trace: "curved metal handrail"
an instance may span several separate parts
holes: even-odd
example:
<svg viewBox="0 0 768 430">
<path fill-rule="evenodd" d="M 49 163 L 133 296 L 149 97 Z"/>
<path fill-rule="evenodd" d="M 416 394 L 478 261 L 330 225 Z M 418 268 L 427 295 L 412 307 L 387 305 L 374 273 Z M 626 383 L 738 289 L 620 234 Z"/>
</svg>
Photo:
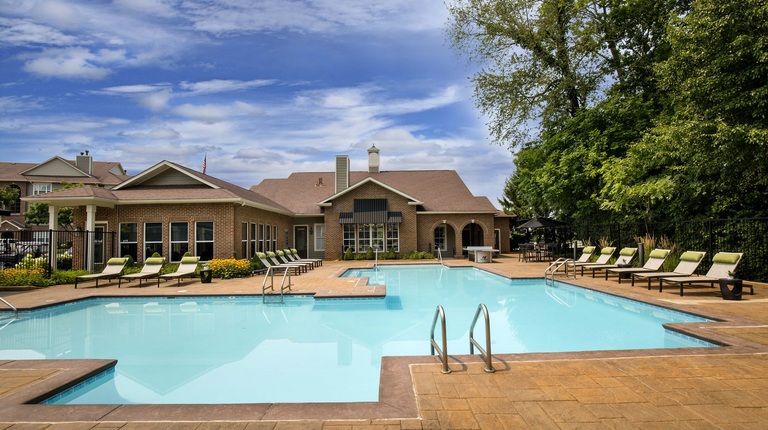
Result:
<svg viewBox="0 0 768 430">
<path fill-rule="evenodd" d="M 554 285 L 555 277 L 557 272 L 561 267 L 565 266 L 565 277 L 569 276 L 568 268 L 569 270 L 569 263 L 574 263 L 574 260 L 567 258 L 558 258 L 547 267 L 544 272 L 545 282 L 551 280 Z M 575 266 L 573 270 L 573 274 L 574 280 L 576 277 L 576 271 Z"/>
<path fill-rule="evenodd" d="M 470 354 L 474 354 L 474 346 L 480 351 L 480 355 L 484 356 L 484 360 L 486 365 L 485 372 L 490 373 L 496 372 L 492 365 L 491 346 L 490 322 L 488 310 L 486 306 L 481 303 L 478 307 L 474 317 L 469 331 L 470 349 Z M 486 345 L 485 350 L 474 338 L 473 331 L 481 311 L 483 311 L 485 327 L 485 341 Z"/>
<path fill-rule="evenodd" d="M 441 373 L 447 374 L 452 372 L 448 365 L 446 326 L 446 322 L 444 310 L 442 306 L 438 304 L 433 320 L 430 336 L 430 354 L 435 356 L 435 350 L 438 351 L 442 364 L 442 368 Z M 442 341 L 442 349 L 436 344 L 434 337 L 435 328 L 439 316 L 441 321 Z"/>
<path fill-rule="evenodd" d="M 283 270 L 283 274 L 280 285 L 280 299 L 282 304 L 283 299 L 284 291 L 291 289 L 291 277 L 290 272 L 287 268 L 283 267 L 269 266 L 266 273 L 262 286 L 262 302 L 266 304 L 266 292 L 269 290 L 276 292 L 274 285 L 274 274 L 277 269 Z M 267 286 L 267 282 L 268 278 L 270 280 L 270 284 L 271 285 Z M 286 277 L 288 282 L 286 287 Z"/>
<path fill-rule="evenodd" d="M 17 318 L 18 316 L 18 312 L 17 308 L 12 305 L 7 301 L 4 298 L 0 297 L 0 301 L 4 303 L 6 305 L 13 310 L 14 314 L 14 318 Z"/>
</svg>

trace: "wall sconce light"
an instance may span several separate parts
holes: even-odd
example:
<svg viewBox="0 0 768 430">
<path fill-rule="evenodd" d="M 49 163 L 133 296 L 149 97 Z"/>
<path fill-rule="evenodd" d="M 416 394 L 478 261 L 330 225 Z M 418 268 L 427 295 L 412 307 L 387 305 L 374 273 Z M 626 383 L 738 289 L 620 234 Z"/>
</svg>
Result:
<svg viewBox="0 0 768 430">
<path fill-rule="evenodd" d="M 475 219 L 471 219 L 471 223 L 474 224 L 475 223 Z"/>
<path fill-rule="evenodd" d="M 443 219 L 442 222 L 442 224 L 446 224 L 447 222 L 447 220 Z"/>
<path fill-rule="evenodd" d="M 284 233 L 288 233 L 289 229 L 288 228 L 284 228 Z"/>
<path fill-rule="evenodd" d="M 82 228 L 78 226 L 75 231 L 75 235 L 76 237 L 80 237 L 82 234 Z"/>
</svg>

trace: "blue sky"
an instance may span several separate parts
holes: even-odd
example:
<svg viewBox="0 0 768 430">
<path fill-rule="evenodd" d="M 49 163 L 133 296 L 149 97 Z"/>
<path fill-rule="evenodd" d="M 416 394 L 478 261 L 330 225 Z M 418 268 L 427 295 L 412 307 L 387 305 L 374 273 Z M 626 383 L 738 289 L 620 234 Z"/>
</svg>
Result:
<svg viewBox="0 0 768 430">
<path fill-rule="evenodd" d="M 448 16 L 443 0 L 184 0 L 0 0 L 0 137 L 3 161 L 42 162 L 55 155 L 70 159 L 86 149 L 99 161 L 118 161 L 133 175 L 165 159 L 199 170 L 207 153 L 207 173 L 246 188 L 266 178 L 282 178 L 294 171 L 333 171 L 335 154 L 349 154 L 354 171 L 366 169 L 368 148 L 374 143 L 381 151 L 381 170 L 456 169 L 475 195 L 485 195 L 497 206 L 505 180 L 514 169 L 510 150 L 490 143 L 484 119 L 473 104 L 470 77 L 473 68 L 451 48 L 445 33 Z"/>
</svg>

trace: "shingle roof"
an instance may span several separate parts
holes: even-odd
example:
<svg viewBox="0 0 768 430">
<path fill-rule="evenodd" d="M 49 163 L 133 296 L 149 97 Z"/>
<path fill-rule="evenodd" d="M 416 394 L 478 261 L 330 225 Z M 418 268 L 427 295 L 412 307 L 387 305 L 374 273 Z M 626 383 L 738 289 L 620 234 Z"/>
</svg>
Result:
<svg viewBox="0 0 768 430">
<path fill-rule="evenodd" d="M 370 177 L 423 203 L 423 210 L 433 212 L 499 212 L 487 198 L 474 196 L 454 170 L 414 170 L 412 171 L 385 171 L 377 173 L 369 173 L 365 171 L 350 171 L 350 187 Z M 317 204 L 335 194 L 335 172 L 305 172 L 301 173 L 293 173 L 286 179 L 266 179 L 254 186 L 250 189 L 263 195 L 298 214 L 321 214 L 321 209 Z"/>
<path fill-rule="evenodd" d="M 93 173 L 89 176 L 51 176 L 29 175 L 22 175 L 22 173 L 42 164 L 39 163 L 0 162 L 0 182 L 60 182 L 64 181 L 72 183 L 95 184 L 100 184 L 108 186 L 115 185 L 129 178 L 129 175 L 116 175 L 111 172 L 116 167 L 120 167 L 116 170 L 122 170 L 119 162 L 111 162 L 93 161 L 92 165 Z M 62 160 L 75 167 L 77 163 L 73 160 Z"/>
</svg>

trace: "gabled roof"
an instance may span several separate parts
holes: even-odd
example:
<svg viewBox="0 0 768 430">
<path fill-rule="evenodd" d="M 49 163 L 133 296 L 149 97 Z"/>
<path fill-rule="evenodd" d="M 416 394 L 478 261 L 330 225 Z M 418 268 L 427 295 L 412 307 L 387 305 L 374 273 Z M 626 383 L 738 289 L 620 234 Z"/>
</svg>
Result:
<svg viewBox="0 0 768 430">
<path fill-rule="evenodd" d="M 97 184 L 105 186 L 113 186 L 130 177 L 118 162 L 108 162 L 92 161 L 93 173 L 90 175 L 78 168 L 74 160 L 65 160 L 57 155 L 41 163 L 0 162 L 0 182 L 9 182 L 26 183 L 30 182 L 43 183 L 59 183 L 64 182 L 90 184 Z"/>
<path fill-rule="evenodd" d="M 329 197 L 318 203 L 321 206 L 329 206 L 333 200 L 341 196 L 351 192 L 365 184 L 370 183 L 378 185 L 404 197 L 412 205 L 423 205 L 423 202 L 416 199 L 373 178 L 368 177 Z"/>
<path fill-rule="evenodd" d="M 169 161 L 164 160 L 110 189 L 89 186 L 58 190 L 35 196 L 30 196 L 22 199 L 31 202 L 40 202 L 64 206 L 75 206 L 89 204 L 112 207 L 118 204 L 144 204 L 233 203 L 260 208 L 288 215 L 292 214 L 289 210 L 265 197 L 246 189 L 185 167 Z"/>
<path fill-rule="evenodd" d="M 471 212 L 499 213 L 486 197 L 475 197 L 454 170 L 414 170 L 412 171 L 384 171 L 376 173 L 370 173 L 366 171 L 350 171 L 350 185 L 348 191 L 364 181 L 377 184 L 395 192 L 421 205 L 425 211 L 450 213 Z M 322 213 L 321 204 L 326 204 L 345 192 L 335 193 L 335 172 L 303 172 L 293 173 L 286 179 L 265 179 L 260 184 L 253 186 L 251 190 L 263 195 L 289 209 L 298 215 L 318 215 Z"/>
</svg>

